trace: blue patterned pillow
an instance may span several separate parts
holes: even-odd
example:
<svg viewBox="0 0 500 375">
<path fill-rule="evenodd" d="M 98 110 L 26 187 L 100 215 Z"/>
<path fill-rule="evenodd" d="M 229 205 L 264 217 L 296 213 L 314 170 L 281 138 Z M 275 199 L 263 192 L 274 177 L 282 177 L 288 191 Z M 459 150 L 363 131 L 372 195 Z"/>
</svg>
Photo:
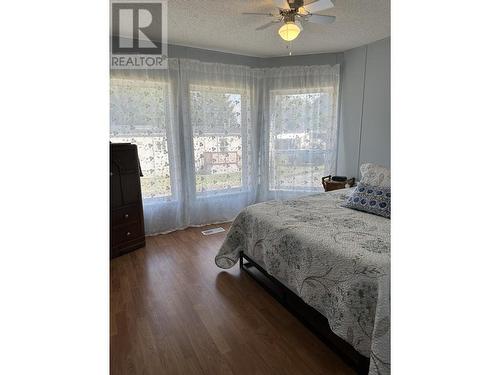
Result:
<svg viewBox="0 0 500 375">
<path fill-rule="evenodd" d="M 379 187 L 368 185 L 363 183 L 359 183 L 355 190 L 351 194 L 342 205 L 344 207 L 350 208 L 370 213 L 384 217 L 390 218 L 391 214 L 391 187 Z"/>
</svg>

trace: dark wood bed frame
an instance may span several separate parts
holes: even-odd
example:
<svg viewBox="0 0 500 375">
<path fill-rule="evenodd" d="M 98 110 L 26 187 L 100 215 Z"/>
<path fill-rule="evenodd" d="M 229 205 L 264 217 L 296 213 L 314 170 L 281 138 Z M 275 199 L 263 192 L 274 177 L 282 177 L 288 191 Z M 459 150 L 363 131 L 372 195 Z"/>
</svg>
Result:
<svg viewBox="0 0 500 375">
<path fill-rule="evenodd" d="M 358 353 L 352 346 L 336 335 L 331 330 L 327 319 L 319 312 L 307 304 L 299 297 L 274 277 L 268 274 L 264 269 L 241 251 L 239 264 L 242 269 L 263 287 L 279 302 L 307 327 L 331 349 L 336 353 L 359 374 L 367 374 L 369 369 L 369 359 Z"/>
</svg>

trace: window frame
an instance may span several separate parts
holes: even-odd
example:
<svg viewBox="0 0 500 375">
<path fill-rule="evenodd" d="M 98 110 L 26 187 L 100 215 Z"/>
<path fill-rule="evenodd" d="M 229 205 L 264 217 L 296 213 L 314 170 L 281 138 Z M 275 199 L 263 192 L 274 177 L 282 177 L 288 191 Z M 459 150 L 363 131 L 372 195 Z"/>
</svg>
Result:
<svg viewBox="0 0 500 375">
<path fill-rule="evenodd" d="M 325 93 L 329 95 L 331 101 L 332 121 L 331 126 L 335 127 L 334 121 L 337 116 L 334 112 L 338 110 L 337 106 L 336 91 L 335 86 L 321 86 L 317 87 L 299 88 L 269 89 L 269 111 L 268 113 L 269 123 L 268 133 L 266 137 L 267 141 L 267 154 L 266 156 L 268 160 L 266 168 L 267 178 L 267 190 L 272 193 L 281 192 L 287 193 L 306 192 L 315 192 L 323 190 L 319 180 L 317 188 L 312 183 L 310 187 L 296 186 L 278 187 L 272 186 L 272 179 L 273 172 L 271 168 L 276 165 L 273 163 L 272 150 L 273 125 L 274 123 L 273 118 L 274 100 L 277 95 L 297 95 L 318 94 Z M 334 144 L 331 149 L 327 147 L 322 151 L 326 156 L 330 150 L 335 154 L 337 151 L 338 145 Z M 332 131 L 336 132 L 339 131 L 335 129 Z"/>
<path fill-rule="evenodd" d="M 249 192 L 248 177 L 248 151 L 248 137 L 249 125 L 247 121 L 251 103 L 251 96 L 249 90 L 243 88 L 226 85 L 217 84 L 213 86 L 205 84 L 190 83 L 188 88 L 189 92 L 189 115 L 191 119 L 193 111 L 192 110 L 191 93 L 196 91 L 200 92 L 217 92 L 225 94 L 235 94 L 240 95 L 241 115 L 240 133 L 241 137 L 241 185 L 238 187 L 234 187 L 223 189 L 218 189 L 202 191 L 198 191 L 196 182 L 197 172 L 195 164 L 195 131 L 191 121 L 192 158 L 193 162 L 193 188 L 195 199 L 208 199 L 210 198 L 241 194 Z"/>
<path fill-rule="evenodd" d="M 114 81 L 131 82 L 139 87 L 148 87 L 146 86 L 156 87 L 161 86 L 163 94 L 163 102 L 165 106 L 166 115 L 165 118 L 166 122 L 162 128 L 164 132 L 155 132 L 150 135 L 141 136 L 130 134 L 115 136 L 110 134 L 110 141 L 112 142 L 118 138 L 132 139 L 137 138 L 149 138 L 162 137 L 165 139 L 167 151 L 167 163 L 166 170 L 168 170 L 170 181 L 170 189 L 169 194 L 153 196 L 144 196 L 144 189 L 142 189 L 142 176 L 141 179 L 141 190 L 143 205 L 154 204 L 161 202 L 173 202 L 178 201 L 178 195 L 176 187 L 176 174 L 172 164 L 173 160 L 174 146 L 172 138 L 173 137 L 172 126 L 174 113 L 174 99 L 172 93 L 172 83 L 167 80 L 156 80 L 127 77 L 114 78 L 110 77 L 110 94 Z M 139 162 L 141 162 L 141 157 L 139 148 L 138 146 Z M 110 105 L 110 131 L 111 129 L 111 107 Z M 127 125 L 130 126 L 137 126 L 135 125 Z"/>
</svg>

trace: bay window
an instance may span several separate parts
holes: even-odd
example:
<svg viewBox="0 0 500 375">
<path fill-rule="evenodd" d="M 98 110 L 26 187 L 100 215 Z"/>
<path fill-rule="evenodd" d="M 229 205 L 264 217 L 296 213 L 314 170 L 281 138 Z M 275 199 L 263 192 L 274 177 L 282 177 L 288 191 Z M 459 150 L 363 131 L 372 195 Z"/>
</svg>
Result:
<svg viewBox="0 0 500 375">
<path fill-rule="evenodd" d="M 321 176 L 335 173 L 339 66 L 316 66 L 255 69 L 251 67 L 202 62 L 184 59 L 169 59 L 169 68 L 164 70 L 112 72 L 110 92 L 110 141 L 115 142 L 130 142 L 137 145 L 142 172 L 141 184 L 143 197 L 146 234 L 160 233 L 185 227 L 232 220 L 240 210 L 251 204 L 271 199 L 284 199 L 321 190 Z"/>
</svg>

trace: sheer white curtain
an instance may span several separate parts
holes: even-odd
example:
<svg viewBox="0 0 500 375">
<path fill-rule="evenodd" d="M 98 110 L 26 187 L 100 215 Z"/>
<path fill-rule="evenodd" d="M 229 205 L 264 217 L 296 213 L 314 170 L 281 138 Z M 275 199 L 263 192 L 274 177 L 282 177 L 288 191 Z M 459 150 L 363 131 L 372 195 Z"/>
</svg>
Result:
<svg viewBox="0 0 500 375">
<path fill-rule="evenodd" d="M 337 130 L 339 78 L 339 65 L 333 66 L 300 66 L 266 69 L 262 83 L 263 128 L 261 133 L 262 179 L 259 191 L 259 200 L 284 199 L 321 191 L 321 177 L 330 174 L 334 174 L 336 169 L 337 143 Z"/>
<path fill-rule="evenodd" d="M 180 59 L 181 75 L 181 102 L 183 123 L 185 167 L 187 186 L 186 212 L 189 224 L 198 225 L 232 220 L 240 210 L 255 201 L 257 182 L 258 154 L 257 144 L 258 134 L 258 105 L 260 72 L 245 66 L 239 66 Z"/>
<path fill-rule="evenodd" d="M 144 175 L 141 179 L 146 234 L 162 233 L 190 226 L 229 221 L 243 208 L 255 201 L 257 182 L 258 154 L 257 144 L 258 134 L 257 109 L 259 72 L 243 66 L 204 63 L 190 60 L 170 59 L 168 70 L 121 70 L 112 72 L 110 90 L 110 141 L 115 142 L 130 142 L 137 144 L 141 166 Z"/>
<path fill-rule="evenodd" d="M 258 201 L 287 198 L 320 190 L 320 177 L 335 171 L 338 91 L 338 66 L 294 67 L 262 69 L 181 59 L 170 59 L 168 70 L 151 70 L 111 71 L 110 136 L 112 142 L 131 142 L 138 145 L 139 156 L 144 176 L 141 180 L 144 208 L 146 234 L 162 233 L 192 225 L 200 225 L 232 220 L 241 209 Z"/>
<path fill-rule="evenodd" d="M 180 136 L 179 131 L 180 127 L 178 110 L 179 106 L 179 77 L 178 60 L 170 59 L 168 70 L 111 70 L 110 93 L 110 142 L 130 142 L 137 145 L 142 172 L 141 187 L 143 198 L 145 229 L 147 234 L 158 233 L 181 228 L 187 224 L 182 203 L 185 199 L 182 174 L 182 167 L 179 144 Z"/>
</svg>

